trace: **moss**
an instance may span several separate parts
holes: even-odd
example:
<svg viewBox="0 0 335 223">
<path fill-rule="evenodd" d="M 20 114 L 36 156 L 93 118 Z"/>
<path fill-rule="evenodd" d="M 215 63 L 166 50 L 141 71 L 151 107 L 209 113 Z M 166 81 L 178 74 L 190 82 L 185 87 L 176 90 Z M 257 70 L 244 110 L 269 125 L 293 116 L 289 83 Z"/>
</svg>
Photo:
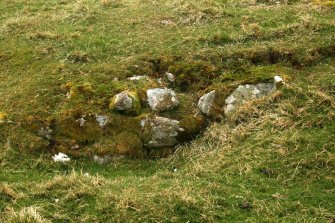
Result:
<svg viewBox="0 0 335 223">
<path fill-rule="evenodd" d="M 178 136 L 178 141 L 184 142 L 192 139 L 196 136 L 202 131 L 204 130 L 207 124 L 205 117 L 201 114 L 199 114 L 195 116 L 193 115 L 185 115 L 180 121 L 180 127 L 184 129 L 184 131 L 180 132 Z"/>
<path fill-rule="evenodd" d="M 89 149 L 91 153 L 102 156 L 106 155 L 113 156 L 124 155 L 130 157 L 138 158 L 142 158 L 146 156 L 146 151 L 143 147 L 141 138 L 140 136 L 141 132 L 136 132 L 131 129 L 123 130 L 116 134 L 111 135 L 107 135 L 99 140 Z"/>
<path fill-rule="evenodd" d="M 7 120 L 8 116 L 6 113 L 0 112 L 0 122 L 3 121 Z"/>
<path fill-rule="evenodd" d="M 81 111 L 76 110 L 70 111 L 64 114 L 64 116 L 57 120 L 55 132 L 55 141 L 64 141 L 64 139 L 73 140 L 80 144 L 84 144 L 91 143 L 98 139 L 103 133 L 101 128 L 96 120 L 94 115 L 89 115 L 91 114 L 85 116 Z"/>
<path fill-rule="evenodd" d="M 176 75 L 176 85 L 180 91 L 194 91 L 205 86 L 209 86 L 211 82 L 217 75 L 217 69 L 212 65 L 210 63 L 197 61 L 191 62 L 179 62 L 169 67 L 169 72 L 170 72 Z"/>
<path fill-rule="evenodd" d="M 143 157 L 145 153 L 143 147 L 141 139 L 138 134 L 131 132 L 127 132 L 125 131 L 118 134 L 115 139 L 115 145 L 116 153 L 120 155 L 125 155 L 133 157 Z"/>
<path fill-rule="evenodd" d="M 28 153 L 35 153 L 43 151 L 47 151 L 49 149 L 50 143 L 46 140 L 41 137 L 38 136 L 28 129 L 25 129 L 20 126 L 16 126 L 16 127 L 6 129 L 10 132 L 7 133 L 7 142 L 11 143 L 10 144 L 10 147 L 14 148 L 18 148 L 21 150 L 25 150 L 30 152 Z"/>
</svg>

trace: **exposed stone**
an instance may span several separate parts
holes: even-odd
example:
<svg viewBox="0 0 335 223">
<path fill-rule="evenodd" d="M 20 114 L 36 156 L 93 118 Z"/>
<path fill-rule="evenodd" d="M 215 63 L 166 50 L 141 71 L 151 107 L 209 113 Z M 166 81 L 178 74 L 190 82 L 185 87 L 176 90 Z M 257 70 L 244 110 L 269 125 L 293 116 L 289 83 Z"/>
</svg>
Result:
<svg viewBox="0 0 335 223">
<path fill-rule="evenodd" d="M 285 81 L 279 76 L 275 76 L 274 79 L 275 84 L 278 83 Z"/>
<path fill-rule="evenodd" d="M 149 89 L 147 92 L 147 98 L 149 106 L 153 111 L 162 111 L 166 110 L 171 109 L 179 105 L 179 101 L 176 94 L 173 90 L 164 88 L 157 88 L 153 89 Z"/>
<path fill-rule="evenodd" d="M 102 127 L 103 128 L 108 122 L 108 118 L 109 120 L 108 116 L 102 115 L 97 115 L 96 113 L 95 118 L 96 116 L 96 120 L 99 124 L 101 128 Z"/>
<path fill-rule="evenodd" d="M 240 85 L 225 101 L 226 105 L 224 109 L 225 114 L 228 115 L 232 112 L 236 110 L 237 107 L 248 101 L 265 96 L 275 91 L 277 89 L 276 88 L 275 84 L 269 83 L 258 83 L 260 84 L 252 85 L 248 85 L 250 84 L 244 85 Z"/>
<path fill-rule="evenodd" d="M 59 152 L 60 153 L 56 154 L 52 157 L 55 163 L 56 162 L 66 162 L 70 161 L 70 159 L 66 154 Z"/>
<path fill-rule="evenodd" d="M 173 82 L 175 82 L 175 75 L 171 73 L 167 72 L 165 73 L 167 74 L 165 74 L 168 80 L 168 81 Z"/>
<path fill-rule="evenodd" d="M 198 107 L 201 112 L 207 115 L 209 115 L 213 104 L 214 103 L 215 95 L 215 90 L 212 91 L 204 95 L 199 99 L 198 103 Z"/>
<path fill-rule="evenodd" d="M 138 93 L 132 92 L 124 91 L 118 94 L 113 97 L 109 106 L 111 110 L 122 111 L 129 113 L 139 113 L 140 108 L 141 110 L 140 100 L 137 94 Z"/>
<path fill-rule="evenodd" d="M 146 80 L 150 78 L 146 75 L 137 75 L 133 76 L 126 79 L 133 81 Z"/>
<path fill-rule="evenodd" d="M 178 143 L 177 139 L 178 133 L 184 131 L 184 129 L 180 127 L 179 122 L 179 121 L 163 117 L 162 117 L 154 116 L 156 117 L 152 117 L 142 120 L 141 121 L 141 126 L 143 127 L 145 138 L 145 146 L 149 148 L 155 148 L 170 147 L 175 145 Z"/>
<path fill-rule="evenodd" d="M 277 88 L 278 88 L 285 84 L 285 81 L 279 76 L 275 76 L 274 79 L 274 83 Z"/>
</svg>

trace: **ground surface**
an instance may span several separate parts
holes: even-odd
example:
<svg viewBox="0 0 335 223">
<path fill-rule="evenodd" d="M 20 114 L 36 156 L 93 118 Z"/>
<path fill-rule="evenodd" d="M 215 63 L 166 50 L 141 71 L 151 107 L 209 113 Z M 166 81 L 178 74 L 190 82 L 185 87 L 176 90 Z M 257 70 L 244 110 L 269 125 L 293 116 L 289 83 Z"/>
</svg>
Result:
<svg viewBox="0 0 335 223">
<path fill-rule="evenodd" d="M 43 1 L 3 0 L 0 4 L 0 112 L 15 122 L 9 126 L 0 123 L 0 222 L 262 222 L 335 222 L 335 61 L 335 20 L 334 1 L 289 1 L 288 5 L 269 1 L 187 0 L 180 1 L 114 0 L 92 1 L 87 0 L 69 1 L 57 0 Z M 109 100 L 118 89 L 110 84 L 115 77 L 122 79 L 137 74 L 146 74 L 157 78 L 168 70 L 176 73 L 178 91 L 203 92 L 216 86 L 236 86 L 241 83 L 254 83 L 277 74 L 285 77 L 287 84 L 271 96 L 247 104 L 229 119 L 223 117 L 219 123 L 214 124 L 190 144 L 181 146 L 173 156 L 157 160 L 114 160 L 110 165 L 100 166 L 84 158 L 74 159 L 68 164 L 52 163 L 50 152 L 37 145 L 21 123 L 40 118 L 58 117 L 65 110 L 80 106 L 97 111 L 105 111 Z M 63 86 L 69 83 L 80 86 L 90 83 L 94 93 L 74 101 L 69 101 Z"/>
</svg>

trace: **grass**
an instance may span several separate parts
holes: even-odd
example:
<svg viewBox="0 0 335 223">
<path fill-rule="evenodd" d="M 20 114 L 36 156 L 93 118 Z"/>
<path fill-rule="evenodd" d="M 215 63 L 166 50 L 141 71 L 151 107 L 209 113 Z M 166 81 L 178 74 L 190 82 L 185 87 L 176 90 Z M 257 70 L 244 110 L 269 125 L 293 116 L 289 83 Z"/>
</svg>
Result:
<svg viewBox="0 0 335 223">
<path fill-rule="evenodd" d="M 335 112 L 334 9 L 331 1 L 290 1 L 277 4 L 272 1 L 220 1 L 214 0 L 152 1 L 142 0 L 64 1 L 60 0 L 40 1 L 4 0 L 0 6 L 0 222 L 7 222 L 334 222 L 335 148 Z M 85 105 L 85 109 L 100 112 L 108 111 L 108 100 L 125 86 L 111 83 L 115 76 L 122 80 L 135 74 L 146 74 L 152 77 L 159 77 L 169 70 L 177 75 L 177 91 L 196 96 L 210 89 L 224 89 L 223 97 L 239 84 L 263 81 L 277 74 L 284 76 L 288 83 L 271 96 L 247 103 L 230 118 L 222 117 L 194 140 L 186 145 L 180 145 L 174 155 L 161 159 L 127 159 L 115 160 L 107 165 L 94 164 L 88 157 L 73 158 L 69 164 L 52 163 L 49 147 L 34 134 L 28 131 L 26 126 L 60 117 L 64 111 Z M 69 101 L 66 96 L 69 85 L 82 94 L 75 100 Z M 2 118 L 12 120 L 10 124 L 1 123 Z"/>
</svg>

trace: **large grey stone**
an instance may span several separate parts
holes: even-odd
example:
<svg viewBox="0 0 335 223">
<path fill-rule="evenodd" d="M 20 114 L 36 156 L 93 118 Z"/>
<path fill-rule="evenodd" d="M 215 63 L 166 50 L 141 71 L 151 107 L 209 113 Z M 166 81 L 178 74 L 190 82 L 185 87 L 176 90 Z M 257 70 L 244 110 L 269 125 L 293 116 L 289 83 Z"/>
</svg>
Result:
<svg viewBox="0 0 335 223">
<path fill-rule="evenodd" d="M 207 115 L 209 115 L 213 104 L 214 103 L 215 95 L 215 90 L 212 91 L 204 95 L 199 99 L 198 103 L 198 107 L 201 112 Z"/>
<path fill-rule="evenodd" d="M 184 129 L 180 127 L 179 122 L 179 121 L 163 117 L 154 116 L 156 117 L 151 117 L 141 120 L 141 124 L 146 139 L 145 142 L 145 146 L 149 148 L 155 148 L 170 147 L 175 145 L 178 143 L 177 138 L 179 132 L 184 131 Z"/>
<path fill-rule="evenodd" d="M 225 101 L 226 105 L 224 109 L 225 114 L 228 115 L 232 113 L 232 112 L 236 110 L 236 108 L 248 101 L 265 96 L 275 91 L 277 89 L 276 88 L 275 84 L 271 83 L 258 83 L 260 84 L 252 85 L 240 85 Z"/>
<path fill-rule="evenodd" d="M 179 105 L 179 101 L 176 94 L 173 90 L 164 88 L 154 88 L 156 89 L 151 89 L 147 90 L 147 98 L 149 107 L 154 111 L 162 111 L 166 110 L 171 109 Z"/>
</svg>

